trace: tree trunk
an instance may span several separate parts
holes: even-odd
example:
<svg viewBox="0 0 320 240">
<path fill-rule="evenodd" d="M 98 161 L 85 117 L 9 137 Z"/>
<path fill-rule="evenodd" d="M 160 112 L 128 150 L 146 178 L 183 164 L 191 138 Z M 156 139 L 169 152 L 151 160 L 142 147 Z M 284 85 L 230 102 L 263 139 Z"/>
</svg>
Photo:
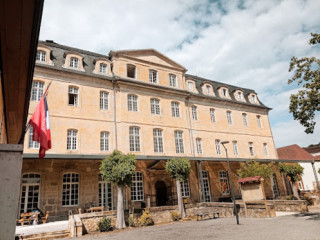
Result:
<svg viewBox="0 0 320 240">
<path fill-rule="evenodd" d="M 181 218 L 185 218 L 186 216 L 185 211 L 183 206 L 183 202 L 181 189 L 181 185 L 179 180 L 176 180 L 177 193 L 178 201 L 178 210 L 181 217 Z"/>
<path fill-rule="evenodd" d="M 124 211 L 123 198 L 124 200 L 123 194 L 124 186 L 119 186 L 117 187 L 118 191 L 117 210 L 117 213 L 116 226 L 115 226 L 117 229 L 126 228 L 124 216 Z"/>
<path fill-rule="evenodd" d="M 300 200 L 296 185 L 297 184 L 293 181 L 291 181 L 292 189 L 294 197 L 295 197 L 299 200 Z"/>
</svg>

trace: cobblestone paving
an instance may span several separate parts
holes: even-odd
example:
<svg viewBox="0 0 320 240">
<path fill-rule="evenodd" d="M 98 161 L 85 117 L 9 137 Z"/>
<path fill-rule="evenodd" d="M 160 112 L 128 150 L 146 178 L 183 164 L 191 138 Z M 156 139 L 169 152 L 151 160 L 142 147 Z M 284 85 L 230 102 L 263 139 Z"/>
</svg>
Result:
<svg viewBox="0 0 320 240">
<path fill-rule="evenodd" d="M 107 233 L 101 233 L 92 235 L 88 235 L 72 239 L 87 240 L 102 240 L 106 239 L 117 240 L 163 240 L 169 240 L 173 239 L 180 240 L 213 239 L 233 240 L 262 240 L 266 239 L 275 240 L 281 240 L 285 239 L 296 240 L 320 240 L 320 212 L 310 212 L 312 213 L 290 215 L 271 219 L 245 218 L 240 218 L 240 225 L 236 224 L 235 218 L 224 218 L 200 221 L 195 221 L 181 222 L 142 228 L 137 228 Z"/>
</svg>

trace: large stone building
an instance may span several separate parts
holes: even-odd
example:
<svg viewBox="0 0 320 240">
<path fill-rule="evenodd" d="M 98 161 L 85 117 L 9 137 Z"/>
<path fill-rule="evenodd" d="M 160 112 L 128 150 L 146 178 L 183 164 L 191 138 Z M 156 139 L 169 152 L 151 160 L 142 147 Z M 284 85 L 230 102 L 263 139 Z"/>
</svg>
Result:
<svg viewBox="0 0 320 240">
<path fill-rule="evenodd" d="M 187 74 L 187 69 L 174 61 L 153 49 L 139 50 L 111 51 L 107 56 L 57 44 L 52 41 L 40 41 L 38 47 L 38 51 L 29 114 L 30 119 L 44 90 L 51 83 L 48 96 L 52 141 L 52 148 L 43 160 L 38 159 L 38 146 L 32 139 L 30 132 L 25 136 L 24 156 L 21 191 L 20 212 L 29 211 L 36 207 L 51 211 L 51 215 L 61 216 L 67 214 L 68 210 L 87 207 L 90 202 L 100 205 L 105 204 L 114 209 L 116 201 L 115 188 L 109 184 L 105 184 L 99 176 L 99 168 L 101 161 L 115 149 L 135 154 L 137 158 L 137 171 L 133 178 L 133 186 L 125 190 L 125 207 L 146 205 L 155 206 L 176 204 L 176 189 L 173 181 L 165 170 L 165 161 L 174 157 L 186 157 L 191 160 L 192 170 L 189 180 L 182 185 L 183 196 L 191 203 L 206 201 L 229 201 L 230 195 L 226 159 L 226 154 L 220 142 L 229 141 L 226 145 L 231 163 L 232 177 L 235 187 L 236 196 L 240 197 L 239 187 L 236 183 L 236 172 L 241 162 L 251 159 L 267 162 L 278 159 L 268 118 L 269 108 L 264 105 L 253 90 L 241 88 Z M 272 198 L 286 193 L 278 171 L 271 179 L 271 183 L 266 190 L 268 197 Z M 201 175 L 203 180 L 200 184 Z"/>
</svg>

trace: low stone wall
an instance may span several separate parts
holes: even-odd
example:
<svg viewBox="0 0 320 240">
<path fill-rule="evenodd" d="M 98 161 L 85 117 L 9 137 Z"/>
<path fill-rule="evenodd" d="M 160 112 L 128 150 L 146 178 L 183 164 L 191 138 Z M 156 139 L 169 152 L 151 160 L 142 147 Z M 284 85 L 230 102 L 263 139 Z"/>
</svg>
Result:
<svg viewBox="0 0 320 240">
<path fill-rule="evenodd" d="M 84 234 L 99 231 L 98 226 L 98 222 L 102 220 L 104 217 L 107 218 L 111 218 L 112 225 L 115 225 L 116 221 L 116 212 L 115 210 L 113 211 L 107 211 L 101 212 L 87 213 L 79 214 L 78 216 L 80 217 L 83 227 L 83 232 Z M 126 216 L 125 219 L 127 219 Z"/>
<path fill-rule="evenodd" d="M 308 212 L 308 208 L 307 203 L 305 200 L 268 200 L 268 203 L 270 203 L 274 205 L 275 207 L 275 211 L 294 212 Z"/>
<path fill-rule="evenodd" d="M 178 207 L 177 205 L 175 206 L 170 206 L 154 207 L 150 208 L 150 213 L 152 216 L 154 222 L 157 223 L 172 222 L 171 212 L 178 212 Z"/>
</svg>

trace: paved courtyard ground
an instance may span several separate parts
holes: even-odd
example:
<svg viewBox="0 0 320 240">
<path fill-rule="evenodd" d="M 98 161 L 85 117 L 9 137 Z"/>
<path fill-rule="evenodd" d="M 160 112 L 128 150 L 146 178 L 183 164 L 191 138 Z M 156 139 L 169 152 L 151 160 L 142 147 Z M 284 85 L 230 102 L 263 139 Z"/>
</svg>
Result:
<svg viewBox="0 0 320 240">
<path fill-rule="evenodd" d="M 172 223 L 168 224 L 142 228 L 130 229 L 122 231 L 118 231 L 107 233 L 101 233 L 92 235 L 88 235 L 72 239 L 83 240 L 102 240 L 106 239 L 115 240 L 169 240 L 173 239 L 178 240 L 214 239 L 233 240 L 265 240 L 263 239 L 278 240 L 288 239 L 293 240 L 320 240 L 320 211 L 303 214 L 296 214 L 286 215 L 270 219 L 246 218 L 240 218 L 240 225 L 236 224 L 235 218 L 224 218 L 201 221 L 192 221 Z"/>
</svg>

